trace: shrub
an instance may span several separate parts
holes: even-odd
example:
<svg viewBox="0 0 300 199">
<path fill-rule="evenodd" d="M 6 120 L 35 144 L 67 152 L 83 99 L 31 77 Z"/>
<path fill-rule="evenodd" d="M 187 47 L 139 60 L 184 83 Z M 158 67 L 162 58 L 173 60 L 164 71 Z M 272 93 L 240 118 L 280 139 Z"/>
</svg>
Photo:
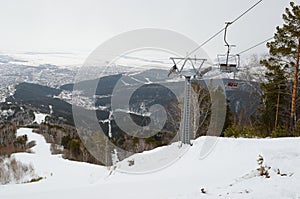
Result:
<svg viewBox="0 0 300 199">
<path fill-rule="evenodd" d="M 225 130 L 224 135 L 226 137 L 235 137 L 235 138 L 239 137 L 250 138 L 259 137 L 263 137 L 259 132 L 258 130 L 253 127 L 249 126 L 244 126 L 241 128 L 235 125 L 232 125 Z"/>
<path fill-rule="evenodd" d="M 31 141 L 27 143 L 26 146 L 27 149 L 31 149 L 32 147 L 36 146 L 36 141 Z"/>
<path fill-rule="evenodd" d="M 235 137 L 235 138 L 239 137 L 240 133 L 240 130 L 238 126 L 234 125 L 233 125 L 229 127 L 225 130 L 224 135 L 226 137 Z"/>
<path fill-rule="evenodd" d="M 69 143 L 72 139 L 68 134 L 67 136 L 63 136 L 61 140 L 61 144 L 65 149 L 69 149 Z"/>
<path fill-rule="evenodd" d="M 264 176 L 266 178 L 270 178 L 269 171 L 271 167 L 266 166 L 262 163 L 264 163 L 264 158 L 260 155 L 259 154 L 257 161 L 257 162 L 259 166 L 259 168 L 257 170 L 259 171 L 259 175 L 262 176 Z"/>
<path fill-rule="evenodd" d="M 276 127 L 273 131 L 272 130 L 271 137 L 275 138 L 280 137 L 286 137 L 290 135 L 288 129 L 284 127 L 280 126 Z"/>
<path fill-rule="evenodd" d="M 300 121 L 299 119 L 296 123 L 296 125 L 293 132 L 293 136 L 300 136 Z"/>
<path fill-rule="evenodd" d="M 72 139 L 69 143 L 69 148 L 70 152 L 74 158 L 75 157 L 76 157 L 80 155 L 80 141 L 75 139 Z"/>
<path fill-rule="evenodd" d="M 240 133 L 242 137 L 251 138 L 258 137 L 262 137 L 259 132 L 259 131 L 252 127 L 248 126 L 244 126 L 241 133 Z"/>
<path fill-rule="evenodd" d="M 31 179 L 38 178 L 34 172 L 33 166 L 31 165 L 24 164 L 17 160 L 13 158 L 5 158 L 0 161 L 0 184 L 17 183 L 31 182 L 27 179 L 29 178 Z"/>
<path fill-rule="evenodd" d="M 63 154 L 63 151 L 64 147 L 53 143 L 51 143 L 50 148 L 51 154 L 55 155 L 56 154 Z"/>
<path fill-rule="evenodd" d="M 43 177 L 39 177 L 35 178 L 33 178 L 27 183 L 37 182 L 43 179 Z"/>
</svg>

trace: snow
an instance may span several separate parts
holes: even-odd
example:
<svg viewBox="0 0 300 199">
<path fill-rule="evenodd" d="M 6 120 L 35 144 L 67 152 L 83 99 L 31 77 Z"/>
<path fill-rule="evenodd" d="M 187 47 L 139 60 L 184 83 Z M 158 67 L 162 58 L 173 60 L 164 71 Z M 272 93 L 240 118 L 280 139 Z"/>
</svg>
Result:
<svg viewBox="0 0 300 199">
<path fill-rule="evenodd" d="M 131 79 L 132 79 L 137 82 L 140 83 L 144 84 L 145 82 L 131 76 L 130 75 Z"/>
<path fill-rule="evenodd" d="M 121 81 L 125 86 L 129 86 L 131 84 L 126 83 L 125 81 L 121 79 Z"/>
<path fill-rule="evenodd" d="M 43 136 L 39 135 L 35 133 L 32 133 L 32 129 L 28 128 L 19 128 L 17 132 L 17 136 L 27 135 L 28 140 L 30 141 L 34 140 L 36 142 L 36 146 L 35 146 L 32 148 L 31 149 L 32 152 L 39 156 L 47 156 L 47 157 L 51 155 L 50 150 L 50 144 L 46 143 L 46 142 Z"/>
<path fill-rule="evenodd" d="M 45 179 L 35 183 L 0 186 L 0 198 L 11 199 L 37 199 L 70 198 L 74 199 L 89 198 L 103 198 L 107 199 L 124 198 L 143 198 L 147 199 L 160 198 L 175 199 L 216 198 L 271 198 L 275 199 L 290 198 L 300 198 L 300 138 L 254 139 L 219 138 L 216 144 L 209 155 L 204 158 L 200 158 L 200 151 L 209 137 L 202 137 L 193 141 L 193 146 L 186 145 L 180 148 L 178 143 L 174 143 L 169 146 L 157 148 L 151 151 L 136 154 L 116 164 L 110 171 L 105 167 L 83 163 L 70 161 L 62 159 L 60 155 L 50 155 L 49 146 L 43 137 L 34 133 L 29 128 L 22 128 L 18 130 L 18 135 L 27 134 L 30 140 L 35 140 L 37 145 L 31 150 L 35 153 L 18 153 L 13 155 L 20 161 L 33 164 L 37 174 Z M 270 178 L 258 176 L 258 169 L 257 159 L 260 154 L 264 157 L 264 165 L 270 166 Z M 152 172 L 148 172 L 166 159 L 173 156 L 174 161 L 170 164 Z M 278 168 L 286 176 L 277 175 Z M 128 160 L 134 160 L 134 164 L 129 167 Z M 206 192 L 205 194 L 201 192 L 202 187 Z M 180 155 L 173 155 L 179 152 Z"/>
<path fill-rule="evenodd" d="M 49 104 L 50 114 L 53 114 L 53 107 L 54 106 L 50 105 Z"/>
<path fill-rule="evenodd" d="M 46 191 L 50 193 L 54 191 L 58 193 L 64 189 L 67 190 L 85 187 L 96 182 L 99 178 L 103 178 L 107 172 L 106 168 L 90 164 L 71 161 L 63 159 L 60 155 L 51 155 L 50 150 L 50 144 L 47 144 L 43 136 L 32 132 L 32 129 L 28 128 L 21 128 L 16 131 L 18 136 L 26 134 L 28 137 L 28 142 L 33 140 L 37 143 L 32 149 L 32 153 L 17 153 L 12 156 L 24 163 L 34 165 L 35 173 L 39 176 L 44 178 L 40 181 L 35 183 L 27 184 L 0 186 L 0 198 L 24 198 L 39 197 L 43 198 L 42 193 Z M 62 197 L 62 195 L 57 195 L 58 199 Z M 37 193 L 37 189 L 38 191 L 40 194 Z M 51 194 L 49 196 L 51 199 Z M 36 194 L 38 195 L 31 195 Z"/>
<path fill-rule="evenodd" d="M 150 79 L 145 77 L 146 81 L 147 80 L 146 84 L 152 84 L 154 82 L 150 81 Z"/>
<path fill-rule="evenodd" d="M 118 163 L 116 166 L 117 171 L 121 173 L 140 174 L 153 173 L 164 170 L 165 169 L 172 166 L 173 164 L 183 157 L 185 153 L 189 150 L 189 146 L 184 144 L 181 148 L 179 144 L 180 143 L 174 143 L 169 146 L 160 147 L 152 150 L 143 152 L 144 153 L 137 154 L 124 160 L 123 161 Z M 134 161 L 134 165 L 130 166 L 129 167 L 128 161 Z"/>
<path fill-rule="evenodd" d="M 40 124 L 45 121 L 45 119 L 47 115 L 48 114 L 34 112 L 35 118 L 36 119 L 32 122 L 35 122 L 39 124 Z"/>
<path fill-rule="evenodd" d="M 25 62 L 15 62 L 11 61 L 10 63 L 14 64 L 19 64 L 31 66 L 38 66 L 44 64 L 53 64 L 62 67 L 78 67 L 82 65 L 88 54 L 87 53 L 77 52 L 64 53 L 58 52 L 19 52 L 15 53 L 9 53 L 8 55 L 18 60 L 21 60 Z"/>
</svg>

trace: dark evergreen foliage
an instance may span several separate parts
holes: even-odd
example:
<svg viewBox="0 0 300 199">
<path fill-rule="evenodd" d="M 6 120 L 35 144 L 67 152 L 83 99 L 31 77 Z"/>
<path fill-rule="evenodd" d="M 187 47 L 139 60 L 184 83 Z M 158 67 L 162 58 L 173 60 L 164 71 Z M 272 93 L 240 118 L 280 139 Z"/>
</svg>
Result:
<svg viewBox="0 0 300 199">
<path fill-rule="evenodd" d="M 266 77 L 267 82 L 260 85 L 263 92 L 262 99 L 262 105 L 260 121 L 261 125 L 265 129 L 267 134 L 269 134 L 278 126 L 284 128 L 293 127 L 289 124 L 293 124 L 294 117 L 292 117 L 291 107 L 292 101 L 292 91 L 295 91 L 299 89 L 297 84 L 292 87 L 292 83 L 298 84 L 297 83 L 298 74 L 295 68 L 299 63 L 300 29 L 300 6 L 290 2 L 290 8 L 286 8 L 285 12 L 282 17 L 284 21 L 283 27 L 276 27 L 276 31 L 274 35 L 274 41 L 266 43 L 269 50 L 269 58 L 262 60 L 261 64 L 265 66 L 268 70 Z M 276 113 L 277 103 L 278 105 L 278 114 Z M 296 78 L 292 81 L 291 80 L 294 76 Z M 278 115 L 278 118 L 276 121 L 276 115 Z"/>
</svg>

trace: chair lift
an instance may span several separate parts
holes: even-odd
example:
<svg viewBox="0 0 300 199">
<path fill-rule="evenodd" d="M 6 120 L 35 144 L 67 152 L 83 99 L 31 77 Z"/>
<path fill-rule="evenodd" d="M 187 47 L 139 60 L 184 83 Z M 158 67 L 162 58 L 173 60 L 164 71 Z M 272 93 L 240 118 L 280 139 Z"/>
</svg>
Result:
<svg viewBox="0 0 300 199">
<path fill-rule="evenodd" d="M 232 24 L 231 22 L 226 22 L 226 25 L 224 33 L 224 39 L 225 45 L 227 48 L 227 53 L 224 55 L 218 55 L 218 59 L 220 70 L 221 72 L 230 73 L 234 72 L 234 79 L 235 81 L 235 77 L 236 73 L 238 70 L 240 62 L 240 58 L 238 54 L 236 55 L 234 55 L 230 54 L 231 47 L 235 47 L 235 45 L 231 45 L 227 42 L 226 38 L 227 36 L 227 32 L 228 26 Z M 238 86 L 238 82 L 234 81 L 229 81 L 227 84 L 227 87 L 233 88 L 237 88 Z M 225 57 L 225 61 L 224 59 Z"/>
</svg>

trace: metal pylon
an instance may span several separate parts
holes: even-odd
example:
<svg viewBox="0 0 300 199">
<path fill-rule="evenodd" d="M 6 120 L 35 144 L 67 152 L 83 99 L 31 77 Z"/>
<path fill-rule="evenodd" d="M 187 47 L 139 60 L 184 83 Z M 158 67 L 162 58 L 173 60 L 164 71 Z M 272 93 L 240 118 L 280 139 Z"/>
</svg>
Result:
<svg viewBox="0 0 300 199">
<path fill-rule="evenodd" d="M 185 93 L 184 100 L 184 105 L 182 119 L 181 137 L 181 142 L 184 144 L 191 144 L 190 139 L 190 109 L 191 83 L 190 76 L 185 76 L 185 88 L 184 95 Z"/>
<path fill-rule="evenodd" d="M 191 137 L 190 139 L 191 131 L 191 122 L 190 118 L 191 118 L 190 112 L 191 94 L 191 78 L 201 78 L 203 74 L 211 70 L 207 70 L 206 72 L 200 70 L 206 60 L 206 59 L 193 58 L 187 57 L 170 57 L 174 64 L 172 68 L 170 70 L 168 76 L 169 76 L 173 73 L 180 76 L 185 78 L 184 103 L 182 118 L 180 137 L 181 141 L 181 144 L 190 144 L 191 146 Z M 188 70 L 184 71 L 185 64 L 189 61 L 192 67 L 192 70 Z M 182 66 L 178 69 L 177 64 L 181 61 L 183 61 Z M 201 63 L 199 65 L 197 68 L 196 63 L 197 61 Z M 176 64 L 175 60 L 179 60 Z"/>
</svg>

